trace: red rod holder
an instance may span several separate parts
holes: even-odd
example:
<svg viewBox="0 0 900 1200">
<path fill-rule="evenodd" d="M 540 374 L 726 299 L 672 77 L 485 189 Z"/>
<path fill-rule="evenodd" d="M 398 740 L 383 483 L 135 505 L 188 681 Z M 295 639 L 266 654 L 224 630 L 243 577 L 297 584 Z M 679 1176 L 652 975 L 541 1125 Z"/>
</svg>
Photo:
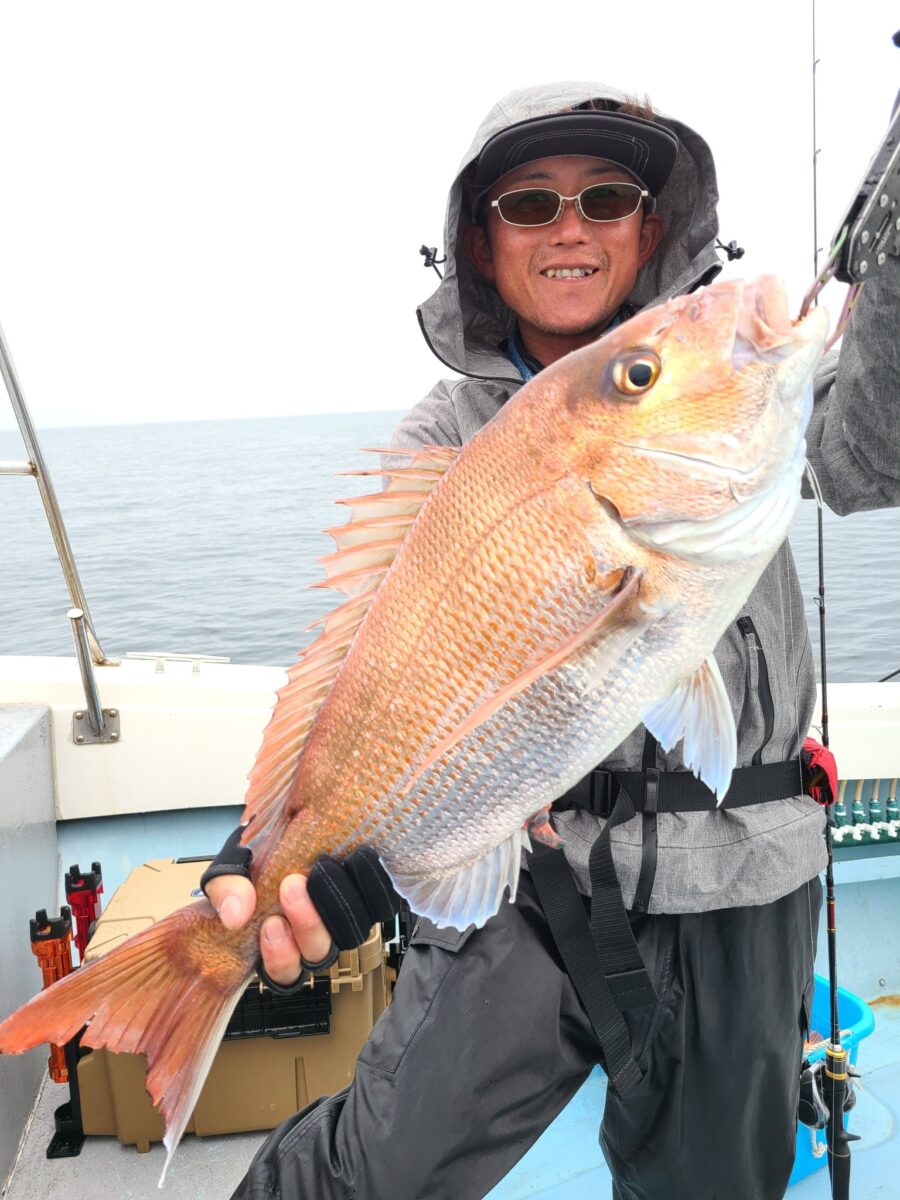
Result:
<svg viewBox="0 0 900 1200">
<path fill-rule="evenodd" d="M 30 923 L 31 948 L 38 960 L 42 974 L 44 990 L 73 970 L 71 946 L 73 938 L 72 931 L 72 912 L 68 906 L 62 906 L 59 917 L 49 918 L 46 909 L 38 910 Z M 51 1043 L 48 1066 L 51 1079 L 58 1083 L 67 1083 L 69 1079 L 64 1047 Z"/>
<path fill-rule="evenodd" d="M 103 891 L 101 863 L 94 861 L 90 872 L 82 873 L 77 863 L 72 865 L 65 876 L 65 888 L 67 900 L 75 919 L 75 931 L 74 938 L 79 956 L 79 962 L 83 964 L 85 952 L 92 930 L 93 923 L 99 918 L 101 911 L 100 895 Z"/>
</svg>

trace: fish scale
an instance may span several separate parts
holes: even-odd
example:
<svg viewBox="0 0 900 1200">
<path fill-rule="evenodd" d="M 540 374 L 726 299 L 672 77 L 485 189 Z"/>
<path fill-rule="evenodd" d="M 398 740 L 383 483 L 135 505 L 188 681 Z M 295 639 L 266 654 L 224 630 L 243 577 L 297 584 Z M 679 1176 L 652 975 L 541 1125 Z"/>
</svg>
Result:
<svg viewBox="0 0 900 1200">
<path fill-rule="evenodd" d="M 456 697 L 452 704 L 439 695 L 437 711 L 446 710 L 447 716 L 434 732 L 440 734 L 446 724 L 453 723 L 456 711 L 468 709 L 520 671 L 523 662 L 531 661 L 552 626 L 545 614 L 553 610 L 556 630 L 570 631 L 583 621 L 589 597 L 585 591 L 579 598 L 576 592 L 577 577 L 566 589 L 567 611 L 558 602 L 560 571 L 566 565 L 564 547 L 544 537 L 545 554 L 543 563 L 536 555 L 507 556 L 497 553 L 493 545 L 483 539 L 458 574 L 457 584 L 446 597 L 445 611 L 455 614 L 465 610 L 465 598 L 473 579 L 484 578 L 486 560 L 495 559 L 501 566 L 488 583 L 491 594 L 519 594 L 524 612 L 536 615 L 527 625 L 516 611 L 509 612 L 504 628 L 510 640 L 496 639 L 505 652 L 479 662 L 459 651 L 470 645 L 480 625 L 473 619 L 463 635 L 455 618 L 452 636 L 444 629 L 430 630 L 417 661 L 427 662 L 433 678 L 443 679 L 446 697 Z M 426 814 L 440 809 L 443 802 L 440 772 L 430 777 L 398 811 L 380 818 L 370 816 L 361 832 L 377 846 L 418 808 L 417 830 L 427 840 Z M 550 526 L 542 505 L 530 524 L 523 519 L 520 507 L 514 511 L 519 518 L 519 533 L 527 534 L 523 544 L 541 546 L 538 534 Z M 466 753 L 456 756 L 446 769 L 456 774 L 465 761 Z M 400 719 L 415 720 L 417 703 L 414 698 Z M 552 595 L 542 597 L 534 583 L 546 579 Z M 379 787 L 389 795 L 393 780 L 381 778 Z M 326 761 L 333 760 L 333 748 L 318 746 Z M 466 810 L 453 809 L 457 822 L 468 817 Z M 545 630 L 544 639 L 533 633 L 528 624 Z M 414 677 L 407 689 L 415 698 L 417 683 Z M 436 671 L 433 666 L 441 647 L 443 661 Z M 471 806 L 475 813 L 480 807 L 476 792 Z M 405 763 L 400 785 L 410 773 Z M 396 734 L 405 743 L 405 732 L 401 727 Z M 497 534 L 500 550 L 506 539 Z M 528 593 L 521 585 L 527 580 L 531 586 Z M 353 666 L 352 658 L 348 656 L 347 671 Z M 557 520 L 557 534 L 563 522 Z"/>
</svg>

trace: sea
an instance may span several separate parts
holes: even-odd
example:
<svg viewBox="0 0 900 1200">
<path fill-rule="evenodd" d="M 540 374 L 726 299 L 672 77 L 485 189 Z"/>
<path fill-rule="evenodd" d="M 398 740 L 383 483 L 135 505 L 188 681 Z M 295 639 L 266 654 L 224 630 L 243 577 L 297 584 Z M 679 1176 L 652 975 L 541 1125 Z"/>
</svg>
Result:
<svg viewBox="0 0 900 1200">
<path fill-rule="evenodd" d="M 402 414 L 395 411 L 274 418 L 55 429 L 41 433 L 42 448 L 60 503 L 94 626 L 108 656 L 153 652 L 222 656 L 236 663 L 288 665 L 315 634 L 306 628 L 336 604 L 336 593 L 309 587 L 323 576 L 318 558 L 334 549 L 324 530 L 344 522 L 349 511 L 334 500 L 380 488 L 380 478 L 338 474 L 377 468 L 378 458 L 359 449 L 386 445 Z M 824 518 L 828 679 L 836 681 L 874 681 L 900 669 L 900 509 L 838 517 L 827 511 Z M 71 655 L 72 637 L 66 614 L 71 605 L 34 479 L 12 476 L 0 478 L 0 654 Z M 791 536 L 818 655 L 816 507 L 803 502 Z M 26 455 L 17 431 L 0 431 L 0 460 L 24 460 Z"/>
</svg>

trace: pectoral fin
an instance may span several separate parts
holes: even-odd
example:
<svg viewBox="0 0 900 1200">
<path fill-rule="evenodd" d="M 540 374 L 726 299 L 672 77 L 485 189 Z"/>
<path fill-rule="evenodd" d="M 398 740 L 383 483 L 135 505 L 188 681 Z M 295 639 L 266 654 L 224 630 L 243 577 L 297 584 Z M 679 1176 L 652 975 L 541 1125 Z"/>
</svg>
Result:
<svg viewBox="0 0 900 1200">
<path fill-rule="evenodd" d="M 720 805 L 728 789 L 736 760 L 736 729 L 729 699 L 716 661 L 711 654 L 697 671 L 682 683 L 667 697 L 655 705 L 643 715 L 644 724 L 666 750 L 670 749 L 684 737 L 683 755 L 685 763 L 717 796 Z"/>
<path fill-rule="evenodd" d="M 449 925 L 461 930 L 472 924 L 479 928 L 498 911 L 505 888 L 509 888 L 509 901 L 515 900 L 519 875 L 522 849 L 531 849 L 526 829 L 520 827 L 506 840 L 483 857 L 457 873 L 437 878 L 427 878 L 393 871 L 385 864 L 397 891 L 408 901 L 413 912 L 443 926 Z"/>
</svg>

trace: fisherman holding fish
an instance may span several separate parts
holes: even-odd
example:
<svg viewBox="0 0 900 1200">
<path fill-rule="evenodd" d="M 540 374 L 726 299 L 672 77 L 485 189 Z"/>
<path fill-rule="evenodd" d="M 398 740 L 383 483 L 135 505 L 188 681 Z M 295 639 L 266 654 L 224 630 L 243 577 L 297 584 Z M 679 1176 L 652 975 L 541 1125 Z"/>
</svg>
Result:
<svg viewBox="0 0 900 1200">
<path fill-rule="evenodd" d="M 786 538 L 808 454 L 827 503 L 838 513 L 900 505 L 900 261 L 865 286 L 840 347 L 820 359 L 826 321 L 820 309 L 793 325 L 776 280 L 716 282 L 716 178 L 709 146 L 689 127 L 600 84 L 560 83 L 512 92 L 488 114 L 449 192 L 445 277 L 418 314 L 428 345 L 452 371 L 400 424 L 387 465 L 399 472 L 385 491 L 358 500 L 326 572 L 347 598 L 288 677 L 250 779 L 245 846 L 237 830 L 205 876 L 206 902 L 179 911 L 42 994 L 0 1025 L 3 1052 L 70 1037 L 93 1015 L 83 1042 L 148 1054 L 148 1090 L 165 1116 L 170 1153 L 184 1128 L 228 1017 L 254 966 L 276 991 L 295 987 L 302 967 L 324 969 L 406 901 L 420 917 L 389 1005 L 360 1054 L 353 1084 L 284 1121 L 264 1143 L 232 1199 L 477 1200 L 496 1186 L 601 1062 L 610 1078 L 600 1136 L 617 1200 L 776 1200 L 784 1195 L 794 1157 L 803 1029 L 808 1023 L 825 851 L 822 808 L 803 790 L 797 761 L 815 706 L 815 676 L 800 587 Z"/>
<path fill-rule="evenodd" d="M 622 902 L 653 992 L 621 1008 L 637 1073 L 635 1087 L 609 1088 L 600 1140 L 619 1200 L 783 1196 L 794 1157 L 802 1032 L 808 1023 L 824 854 L 822 808 L 777 776 L 782 763 L 796 761 L 815 703 L 814 672 L 802 598 L 788 544 L 783 545 L 715 650 L 737 726 L 737 763 L 762 802 L 711 811 L 643 811 L 617 825 L 610 841 Z M 443 380 L 402 422 L 392 443 L 398 448 L 464 444 L 533 376 L 649 305 L 701 288 L 718 275 L 715 169 L 708 146 L 694 130 L 600 85 L 559 84 L 516 91 L 493 109 L 480 129 L 449 194 L 444 280 L 418 313 L 423 332 L 434 354 L 463 377 Z M 505 904 L 484 928 L 459 932 L 420 920 L 391 1006 L 362 1052 L 355 1082 L 345 1093 L 313 1104 L 274 1132 L 234 1196 L 482 1197 L 507 1172 L 573 1095 L 597 1060 L 597 1038 L 562 963 L 531 878 L 523 874 L 515 906 Z M 900 504 L 900 263 L 866 288 L 842 346 L 818 365 L 807 451 L 829 506 L 840 513 Z M 260 949 L 270 976 L 286 984 L 297 978 L 301 961 L 325 960 L 333 942 L 297 875 L 282 890 L 285 916 L 268 919 Z M 608 774 L 557 802 L 551 821 L 582 896 L 591 894 L 590 850 L 611 807 Z M 645 773 L 635 792 L 685 769 L 681 744 L 665 752 L 649 731 L 638 727 L 601 765 L 608 771 Z M 254 906 L 250 885 L 230 875 L 208 886 L 224 920 L 243 922 Z M 333 928 L 334 904 L 320 904 Z M 342 891 L 361 904 L 352 883 Z"/>
</svg>

